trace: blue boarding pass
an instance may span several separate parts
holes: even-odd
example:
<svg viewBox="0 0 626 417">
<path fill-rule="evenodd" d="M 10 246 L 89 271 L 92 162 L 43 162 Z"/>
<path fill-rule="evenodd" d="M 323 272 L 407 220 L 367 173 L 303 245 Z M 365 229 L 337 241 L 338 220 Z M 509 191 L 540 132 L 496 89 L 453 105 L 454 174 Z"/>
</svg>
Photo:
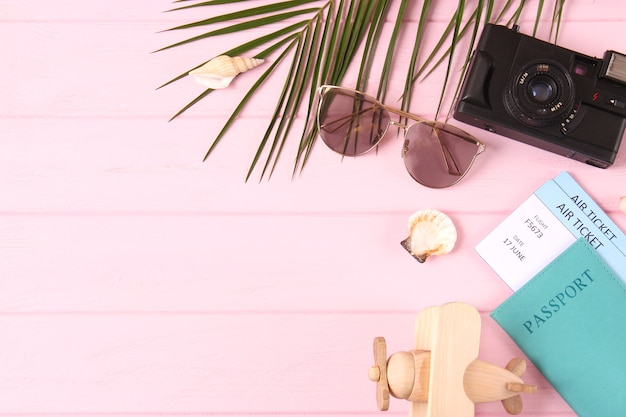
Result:
<svg viewBox="0 0 626 417">
<path fill-rule="evenodd" d="M 498 225 L 476 246 L 476 251 L 506 283 L 515 292 L 578 239 L 583 238 L 592 246 L 618 276 L 626 284 L 626 236 L 593 200 L 567 172 L 562 172 L 553 179 L 546 182 Z"/>
</svg>

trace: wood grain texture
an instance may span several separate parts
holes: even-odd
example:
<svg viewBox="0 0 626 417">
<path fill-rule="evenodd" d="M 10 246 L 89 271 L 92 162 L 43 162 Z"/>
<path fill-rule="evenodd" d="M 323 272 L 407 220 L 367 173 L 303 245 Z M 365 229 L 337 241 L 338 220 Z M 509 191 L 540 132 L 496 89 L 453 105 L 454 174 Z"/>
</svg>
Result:
<svg viewBox="0 0 626 417">
<path fill-rule="evenodd" d="M 488 315 L 511 292 L 473 250 L 476 243 L 542 183 L 567 169 L 619 226 L 626 230 L 626 216 L 618 209 L 619 197 L 626 194 L 626 155 L 622 150 L 614 166 L 604 171 L 463 125 L 488 146 L 464 181 L 447 190 L 430 190 L 411 181 L 400 158 L 400 138 L 390 134 L 376 154 L 344 160 L 318 143 L 304 172 L 292 179 L 292 162 L 297 140 L 290 140 L 272 179 L 243 181 L 283 81 L 279 76 L 263 87 L 264 95 L 247 108 L 209 160 L 203 164 L 202 157 L 253 79 L 237 79 L 231 86 L 168 124 L 168 118 L 202 91 L 191 79 L 157 90 L 158 85 L 225 49 L 226 43 L 208 42 L 152 53 L 184 36 L 164 29 L 196 19 L 197 11 L 163 13 L 174 5 L 169 1 L 0 0 L 0 334 L 0 416 L 236 416 L 377 416 L 374 384 L 367 379 L 373 337 L 385 336 L 389 353 L 412 348 L 414 320 L 420 309 L 453 301 L 464 301 L 480 309 L 482 330 L 479 358 L 501 366 L 522 353 Z M 598 57 L 607 49 L 626 52 L 624 3 L 618 0 L 566 2 L 559 44 Z M 459 239 L 453 253 L 419 264 L 401 248 L 410 214 L 425 207 L 445 211 L 458 227 Z M 524 415 L 570 417 L 575 415 L 531 363 L 523 381 L 539 386 L 537 394 L 524 397 Z M 413 112 L 432 118 L 444 76 L 439 70 L 417 86 Z M 391 82 L 390 101 L 398 99 L 412 43 L 405 37 Z M 444 28 L 456 2 L 439 1 L 430 17 L 433 27 Z M 477 416 L 503 416 L 500 404 L 477 404 Z M 407 416 L 409 404 L 392 399 L 389 416 Z M 534 9 L 530 6 L 521 21 L 523 32 L 531 31 Z M 419 8 L 414 6 L 405 26 L 414 30 Z M 301 129 L 306 115 L 303 109 L 294 124 Z M 548 36 L 544 24 L 539 36 Z M 235 45 L 245 37 L 229 39 Z M 346 83 L 356 79 L 350 71 Z"/>
</svg>

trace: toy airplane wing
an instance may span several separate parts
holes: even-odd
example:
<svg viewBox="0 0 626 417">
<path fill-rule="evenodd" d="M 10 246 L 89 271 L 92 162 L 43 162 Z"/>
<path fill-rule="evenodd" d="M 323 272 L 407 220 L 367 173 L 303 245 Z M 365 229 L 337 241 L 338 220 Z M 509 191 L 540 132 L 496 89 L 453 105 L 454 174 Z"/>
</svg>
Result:
<svg viewBox="0 0 626 417">
<path fill-rule="evenodd" d="M 468 397 L 465 391 L 463 380 L 466 368 L 478 357 L 480 339 L 481 323 L 480 316 L 476 309 L 464 303 L 451 303 L 440 306 L 430 307 L 420 312 L 416 320 L 415 345 L 415 350 L 426 350 L 431 351 L 428 396 L 428 402 L 415 402 L 411 404 L 411 417 L 440 417 L 444 416 L 467 417 L 474 417 L 474 404 Z"/>
</svg>

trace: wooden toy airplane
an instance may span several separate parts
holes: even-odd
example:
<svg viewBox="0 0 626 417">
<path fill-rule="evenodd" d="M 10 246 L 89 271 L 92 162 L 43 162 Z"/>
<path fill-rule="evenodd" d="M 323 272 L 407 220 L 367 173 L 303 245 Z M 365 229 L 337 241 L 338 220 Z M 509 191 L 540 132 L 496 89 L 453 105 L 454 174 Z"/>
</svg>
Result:
<svg viewBox="0 0 626 417">
<path fill-rule="evenodd" d="M 380 337 L 374 338 L 374 353 L 375 365 L 369 369 L 369 379 L 377 383 L 376 395 L 378 408 L 383 412 L 389 408 L 389 396 L 412 401 L 410 417 L 474 417 L 474 404 L 500 400 L 508 414 L 519 414 L 522 410 L 521 393 L 536 393 L 536 387 L 524 384 L 521 377 L 527 368 L 523 359 L 512 359 L 504 369 L 477 359 L 479 347 L 481 327 L 480 315 L 474 307 L 463 303 L 449 303 L 441 306 L 429 307 L 418 314 L 415 333 L 415 349 L 407 352 L 396 352 L 387 359 L 385 338 Z"/>
</svg>

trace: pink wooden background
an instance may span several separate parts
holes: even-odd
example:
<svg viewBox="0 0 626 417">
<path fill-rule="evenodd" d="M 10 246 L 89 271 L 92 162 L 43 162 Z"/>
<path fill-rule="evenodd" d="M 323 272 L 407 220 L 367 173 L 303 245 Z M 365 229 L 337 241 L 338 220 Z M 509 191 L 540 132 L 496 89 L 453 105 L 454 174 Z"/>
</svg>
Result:
<svg viewBox="0 0 626 417">
<path fill-rule="evenodd" d="M 226 48 L 225 42 L 239 43 L 244 37 L 205 42 L 153 55 L 154 50 L 181 39 L 183 34 L 158 32 L 198 18 L 198 12 L 162 13 L 173 6 L 168 0 L 121 1 L 37 0 L 0 0 L 0 416 L 141 416 L 146 415 L 377 416 L 373 385 L 367 378 L 373 336 L 386 336 L 390 352 L 411 348 L 414 316 L 423 308 L 451 301 L 468 301 L 480 310 L 484 322 L 480 358 L 501 365 L 521 352 L 488 315 L 511 292 L 474 251 L 475 244 L 543 182 L 567 169 L 620 227 L 626 230 L 626 215 L 617 210 L 619 197 L 626 194 L 626 152 L 607 170 L 598 169 L 463 125 L 489 146 L 465 180 L 448 190 L 429 190 L 412 181 L 400 160 L 400 140 L 391 134 L 377 154 L 343 161 L 319 143 L 303 175 L 290 179 L 295 141 L 291 141 L 272 180 L 244 182 L 245 173 L 273 107 L 279 78 L 264 88 L 269 99 L 256 99 L 207 163 L 200 162 L 206 149 L 254 77 L 237 79 L 229 90 L 203 102 L 171 124 L 167 119 L 202 90 L 190 79 L 158 91 L 155 87 Z M 626 52 L 626 4 L 620 0 L 579 0 L 566 3 L 560 45 L 599 57 L 607 48 Z M 451 215 L 460 233 L 453 253 L 418 264 L 400 246 L 410 213 L 422 208 L 437 208 Z M 575 415 L 532 365 L 525 379 L 539 386 L 538 394 L 525 397 L 525 415 L 560 417 Z M 432 117 L 443 75 L 440 71 L 417 88 L 413 112 Z M 430 19 L 443 28 L 457 2 L 439 1 Z M 504 416 L 500 404 L 477 405 L 477 416 Z M 399 97 L 403 74 L 400 70 L 392 77 L 390 99 Z M 409 405 L 396 399 L 387 415 L 406 416 Z M 524 33 L 531 30 L 535 2 L 521 22 Z M 410 42 L 403 42 L 405 61 L 410 54 Z M 543 24 L 539 35 L 546 38 L 548 25 Z"/>
</svg>

